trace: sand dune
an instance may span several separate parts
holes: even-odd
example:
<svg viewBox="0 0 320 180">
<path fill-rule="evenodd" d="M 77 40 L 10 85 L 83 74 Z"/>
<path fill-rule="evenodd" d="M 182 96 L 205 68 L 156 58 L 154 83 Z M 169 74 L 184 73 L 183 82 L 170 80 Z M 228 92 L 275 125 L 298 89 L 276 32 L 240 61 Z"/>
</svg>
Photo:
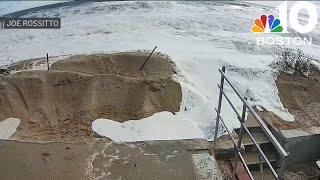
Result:
<svg viewBox="0 0 320 180">
<path fill-rule="evenodd" d="M 174 74 L 174 69 L 168 60 L 154 54 L 142 71 L 139 70 L 148 55 L 147 53 L 127 53 L 84 55 L 73 56 L 67 59 L 53 63 L 50 70 L 33 70 L 23 71 L 9 75 L 0 80 L 0 121 L 10 117 L 16 117 L 21 119 L 21 124 L 15 137 L 20 139 L 53 140 L 78 139 L 89 138 L 98 136 L 91 129 L 91 122 L 98 118 L 106 118 L 115 120 L 119 122 L 123 122 L 130 119 L 139 119 L 150 116 L 156 112 L 166 111 L 173 112 L 179 111 L 181 99 L 181 89 L 179 83 L 171 79 L 171 75 Z"/>
</svg>

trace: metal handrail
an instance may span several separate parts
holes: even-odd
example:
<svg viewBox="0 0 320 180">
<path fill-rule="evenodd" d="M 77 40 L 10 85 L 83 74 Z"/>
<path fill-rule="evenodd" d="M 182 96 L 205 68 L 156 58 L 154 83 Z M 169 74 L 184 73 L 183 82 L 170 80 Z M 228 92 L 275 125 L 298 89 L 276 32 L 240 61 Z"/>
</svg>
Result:
<svg viewBox="0 0 320 180">
<path fill-rule="evenodd" d="M 239 93 L 228 78 L 225 75 L 225 67 L 222 67 L 222 70 L 218 69 L 221 74 L 221 80 L 220 85 L 218 84 L 220 90 L 219 99 L 218 109 L 215 109 L 217 113 L 215 133 L 214 136 L 214 150 L 215 148 L 218 130 L 219 123 L 220 119 L 222 123 L 233 143 L 236 150 L 235 157 L 235 162 L 233 172 L 233 179 L 235 179 L 236 168 L 238 161 L 238 156 L 244 164 L 246 170 L 250 178 L 253 179 L 252 175 L 244 160 L 244 159 L 240 151 L 243 131 L 246 131 L 252 141 L 258 150 L 259 154 L 260 169 L 262 178 L 263 178 L 263 167 L 261 159 L 261 155 L 271 170 L 275 178 L 279 179 L 282 178 L 282 174 L 284 169 L 285 160 L 288 154 L 280 144 L 268 128 L 267 126 L 254 110 L 251 106 L 249 106 L 246 100 Z M 249 111 L 259 123 L 261 128 L 276 148 L 279 153 L 283 159 L 279 175 L 278 175 L 265 154 L 260 147 L 244 123 L 246 111 L 247 108 Z M 240 122 L 241 126 L 239 135 L 238 146 L 236 143 L 230 132 L 226 127 L 225 123 L 222 118 L 220 113 L 221 111 L 222 97 L 226 97 L 225 98 L 236 114 L 237 118 Z M 243 104 L 242 117 L 239 113 L 223 90 L 224 80 L 226 80 L 230 86 L 237 95 Z"/>
<path fill-rule="evenodd" d="M 219 68 L 219 71 L 224 78 L 228 83 L 232 89 L 233 89 L 240 99 L 249 110 L 250 112 L 258 122 L 260 125 L 262 129 L 266 134 L 271 141 L 272 143 L 276 148 L 282 157 L 284 157 L 288 156 L 288 154 L 280 144 L 268 128 L 266 124 L 263 121 L 258 115 L 252 107 L 248 105 L 246 100 L 244 100 L 240 94 L 239 94 L 237 90 L 232 84 L 229 79 L 225 76 L 224 72 L 222 72 Z"/>
<path fill-rule="evenodd" d="M 220 90 L 221 91 L 223 95 L 226 99 L 235 113 L 236 113 L 238 119 L 241 120 L 241 117 L 239 113 L 234 106 L 231 101 L 220 86 L 219 84 L 217 85 Z"/>
<path fill-rule="evenodd" d="M 272 172 L 275 177 L 277 178 L 278 176 L 271 164 L 269 160 L 268 160 L 266 156 L 256 141 L 249 130 L 248 129 L 242 121 L 241 123 L 241 119 L 240 116 L 238 112 L 235 108 L 234 106 L 228 97 L 223 91 L 219 85 L 218 86 L 222 92 L 222 93 L 227 100 L 230 105 L 237 115 L 239 120 L 245 131 L 246 131 L 250 138 L 253 142 L 254 144 L 257 148 L 259 152 L 262 156 L 264 160 L 265 160 Z M 220 115 L 219 115 L 220 117 L 222 116 Z M 221 121 L 221 118 L 220 119 Z"/>
<path fill-rule="evenodd" d="M 242 121 L 241 123 L 248 134 L 250 138 L 253 142 L 255 146 L 256 146 L 258 150 L 260 155 L 262 155 L 263 159 L 264 159 L 271 170 L 273 174 L 277 179 L 278 177 L 278 175 L 272 166 L 270 162 L 267 158 L 266 156 L 258 144 L 255 140 L 251 133 L 250 132 L 244 124 Z"/>
<path fill-rule="evenodd" d="M 249 169 L 245 162 L 245 161 L 240 151 L 240 149 L 237 145 L 235 140 L 232 136 L 230 132 L 226 126 L 224 121 L 217 109 L 215 109 L 217 113 L 217 115 L 221 121 L 229 136 L 233 143 L 234 147 L 235 148 L 245 167 L 245 169 L 249 175 L 250 178 L 253 179 L 252 174 Z"/>
</svg>

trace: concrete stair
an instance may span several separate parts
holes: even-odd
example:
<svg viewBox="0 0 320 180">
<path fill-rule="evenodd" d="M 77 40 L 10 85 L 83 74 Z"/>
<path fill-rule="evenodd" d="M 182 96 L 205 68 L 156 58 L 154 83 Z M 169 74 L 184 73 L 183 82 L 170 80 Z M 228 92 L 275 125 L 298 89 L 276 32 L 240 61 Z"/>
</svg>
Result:
<svg viewBox="0 0 320 180">
<path fill-rule="evenodd" d="M 262 179 L 261 172 L 259 171 L 253 171 L 251 172 L 254 179 L 257 180 L 276 180 L 276 179 L 273 175 L 270 169 L 265 168 L 263 172 L 263 177 Z"/>
<path fill-rule="evenodd" d="M 271 142 L 265 134 L 264 132 L 253 132 L 252 134 L 253 136 L 257 142 L 257 143 L 262 144 L 266 144 L 271 143 Z M 245 146 L 254 145 L 253 141 L 251 139 L 248 134 L 244 134 L 242 138 L 242 144 Z"/>
<path fill-rule="evenodd" d="M 259 123 L 254 119 L 254 118 L 250 113 L 245 123 L 257 143 L 265 154 L 272 165 L 276 164 L 278 160 L 277 154 L 276 150 L 271 142 L 264 132 L 261 128 Z M 245 132 L 242 139 L 242 143 L 244 146 L 245 151 L 242 154 L 246 163 L 250 170 L 252 174 L 254 179 L 262 179 L 260 169 L 259 152 L 258 150 L 249 136 L 246 132 Z M 269 180 L 270 179 L 275 179 L 271 171 L 262 156 L 261 159 L 263 163 L 263 179 Z M 239 128 L 238 130 L 234 130 L 239 133 Z M 237 178 L 241 179 L 240 177 Z"/>
<path fill-rule="evenodd" d="M 265 154 L 272 165 L 276 165 L 278 161 L 277 152 L 275 148 L 269 139 L 265 134 L 258 123 L 253 117 L 249 115 L 245 123 L 245 124 L 260 147 Z M 262 179 L 261 176 L 260 168 L 259 153 L 253 142 L 247 133 L 245 132 L 242 137 L 242 146 L 244 150 L 241 153 L 250 171 L 255 179 Z M 248 174 L 245 174 L 246 172 L 243 164 L 238 162 L 236 173 L 239 180 L 245 180 L 250 179 Z M 264 180 L 271 180 L 275 179 L 271 171 L 262 156 L 261 159 L 263 163 L 264 171 Z M 223 155 L 225 156 L 217 156 L 218 158 L 223 157 L 225 161 L 227 157 L 233 167 L 234 164 L 234 156 L 235 150 L 230 151 L 231 147 L 230 147 L 228 152 Z M 235 129 L 233 134 L 239 135 L 239 129 Z M 238 140 L 238 136 L 236 139 Z"/>
<path fill-rule="evenodd" d="M 259 157 L 259 153 L 256 151 L 252 151 L 254 152 L 247 152 L 243 153 L 243 157 L 246 163 L 249 167 L 253 165 L 260 165 Z M 267 152 L 265 153 L 267 157 L 270 162 L 275 162 L 277 161 L 277 157 L 272 153 L 271 152 Z M 262 162 L 266 163 L 265 162 L 265 159 L 264 161 L 262 157 L 261 156 Z"/>
</svg>

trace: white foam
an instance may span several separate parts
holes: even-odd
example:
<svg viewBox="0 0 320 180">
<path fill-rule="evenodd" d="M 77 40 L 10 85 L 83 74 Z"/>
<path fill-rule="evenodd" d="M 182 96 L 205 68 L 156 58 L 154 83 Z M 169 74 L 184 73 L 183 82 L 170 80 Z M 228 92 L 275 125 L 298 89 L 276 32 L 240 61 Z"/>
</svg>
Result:
<svg viewBox="0 0 320 180">
<path fill-rule="evenodd" d="M 184 120 L 181 116 L 175 117 L 171 112 L 160 112 L 162 113 L 157 113 L 150 117 L 139 120 L 132 120 L 121 123 L 111 120 L 105 119 L 101 119 L 95 120 L 92 124 L 92 129 L 100 135 L 108 137 L 114 141 L 123 142 L 139 141 L 150 140 L 164 140 L 179 139 L 183 139 L 204 138 L 204 135 L 201 129 L 191 120 L 186 118 Z"/>
<path fill-rule="evenodd" d="M 8 139 L 15 133 L 17 128 L 20 124 L 20 119 L 16 118 L 8 118 L 2 121 L 0 121 L 0 139 Z"/>
</svg>

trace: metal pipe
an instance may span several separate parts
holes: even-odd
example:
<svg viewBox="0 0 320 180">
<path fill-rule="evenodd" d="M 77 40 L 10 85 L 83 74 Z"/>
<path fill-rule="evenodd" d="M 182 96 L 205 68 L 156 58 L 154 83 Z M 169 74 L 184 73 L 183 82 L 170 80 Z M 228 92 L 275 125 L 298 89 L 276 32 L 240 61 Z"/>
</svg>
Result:
<svg viewBox="0 0 320 180">
<path fill-rule="evenodd" d="M 251 180 L 255 180 L 254 179 L 252 175 L 251 172 L 248 167 L 241 153 L 239 151 L 238 153 L 240 158 L 243 163 L 244 166 Z"/>
<path fill-rule="evenodd" d="M 261 180 L 265 179 L 264 178 L 264 169 L 262 159 L 260 153 L 259 156 L 259 160 L 260 166 Z"/>
<path fill-rule="evenodd" d="M 228 97 L 224 92 L 223 90 L 222 92 L 223 96 L 225 97 L 229 104 L 236 114 L 239 121 L 241 120 L 241 117 L 239 113 L 234 106 L 231 101 Z M 217 85 L 220 90 L 221 90 L 221 87 L 218 85 L 220 84 Z"/>
<path fill-rule="evenodd" d="M 222 101 L 222 96 L 224 84 L 224 76 L 221 76 L 220 82 L 221 86 L 219 95 L 218 108 L 218 112 L 217 112 L 220 116 Z M 216 146 L 217 134 L 218 134 L 219 122 L 220 119 L 217 115 L 216 122 L 215 130 L 214 134 L 213 149 L 214 152 L 212 153 L 215 153 Z M 222 68 L 222 72 L 225 72 L 225 68 L 224 65 Z"/>
<path fill-rule="evenodd" d="M 243 123 L 241 123 L 240 132 L 239 131 L 238 146 L 237 144 L 238 149 L 241 149 L 242 139 L 244 126 L 243 128 L 244 124 L 245 117 L 246 111 L 246 107 L 247 106 L 243 105 L 242 116 L 240 120 L 239 118 L 240 122 L 243 122 Z M 238 162 L 238 153 L 236 153 L 235 156 L 235 162 L 233 171 L 234 171 L 233 173 L 235 177 L 235 175 Z M 229 100 L 227 101 L 232 104 L 229 105 L 233 104 L 231 102 L 232 101 Z M 224 93 L 225 97 L 227 96 Z"/>
<path fill-rule="evenodd" d="M 241 121 L 240 119 L 241 123 L 242 121 L 240 130 L 239 135 L 238 147 L 239 147 L 240 149 L 242 140 L 243 132 L 243 127 L 244 129 L 243 125 L 244 126 L 246 111 L 246 107 L 243 103 L 242 112 Z"/>
<path fill-rule="evenodd" d="M 214 110 L 218 113 L 217 114 L 218 117 L 221 121 L 223 126 L 226 130 L 229 135 L 229 136 L 231 139 L 234 145 L 235 149 L 239 148 L 237 146 L 237 144 L 235 140 L 232 136 L 231 133 L 227 127 L 224 121 L 219 113 L 217 109 Z"/>
</svg>

